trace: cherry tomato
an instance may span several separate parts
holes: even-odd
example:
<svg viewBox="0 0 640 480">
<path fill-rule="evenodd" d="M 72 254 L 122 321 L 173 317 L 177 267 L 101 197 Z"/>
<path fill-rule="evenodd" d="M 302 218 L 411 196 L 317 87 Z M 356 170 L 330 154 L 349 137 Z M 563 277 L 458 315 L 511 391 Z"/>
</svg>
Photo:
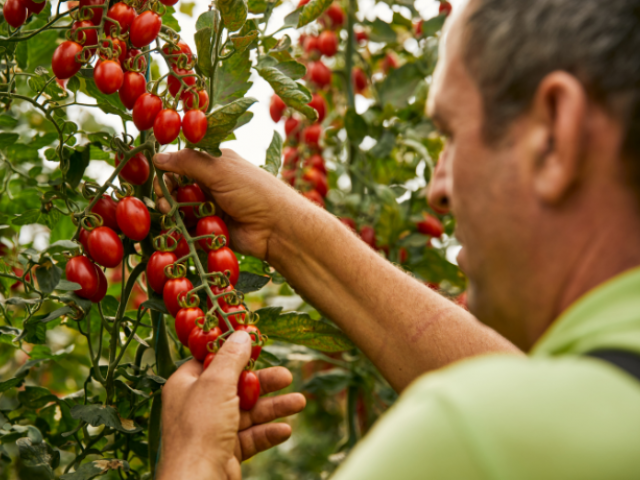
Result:
<svg viewBox="0 0 640 480">
<path fill-rule="evenodd" d="M 146 269 L 146 276 L 149 287 L 159 294 L 163 294 L 163 289 L 168 279 L 165 274 L 164 269 L 167 265 L 174 263 L 178 258 L 174 252 L 167 252 L 155 251 L 150 257 Z"/>
<path fill-rule="evenodd" d="M 359 44 L 363 44 L 367 42 L 369 38 L 367 32 L 363 30 L 357 30 L 355 33 L 357 43 Z"/>
<path fill-rule="evenodd" d="M 228 285 L 227 287 L 223 288 L 213 285 L 209 288 L 214 295 L 219 295 L 228 292 L 232 292 L 234 289 L 232 285 Z M 226 303 L 227 294 L 217 298 L 217 302 L 220 307 L 223 311 L 227 311 L 224 309 L 230 306 Z M 211 300 L 207 297 L 207 306 L 209 310 L 212 308 L 212 304 Z M 226 323 L 224 329 L 226 332 Z M 221 329 L 223 328 L 221 325 Z"/>
<path fill-rule="evenodd" d="M 321 33 L 318 39 L 318 46 L 321 53 L 326 56 L 331 57 L 337 53 L 338 49 L 338 38 L 334 31 L 326 30 Z"/>
<path fill-rule="evenodd" d="M 3 9 L 3 13 L 4 17 L 8 24 L 14 28 L 18 28 L 23 25 L 27 18 L 28 12 L 26 6 L 19 0 L 7 0 L 4 4 Z"/>
<path fill-rule="evenodd" d="M 177 241 L 177 245 L 173 252 L 178 259 L 183 257 L 190 253 L 190 250 L 188 244 L 181 233 L 176 230 L 174 230 L 169 237 L 174 240 L 167 240 L 169 247 L 172 247 Z M 169 230 L 162 230 L 161 233 L 166 234 Z"/>
<path fill-rule="evenodd" d="M 340 28 L 344 24 L 345 20 L 345 15 L 344 11 L 340 5 L 336 3 L 332 3 L 325 13 L 325 14 L 330 20 L 331 26 L 334 28 Z"/>
<path fill-rule="evenodd" d="M 83 16 L 90 16 L 89 20 L 96 26 L 100 24 L 101 22 L 104 10 L 100 6 L 104 4 L 105 0 L 79 0 L 79 13 Z"/>
<path fill-rule="evenodd" d="M 91 231 L 88 238 L 89 251 L 95 262 L 102 266 L 109 268 L 113 268 L 119 265 L 123 257 L 124 251 L 122 242 L 116 233 L 110 227 L 102 226 Z"/>
<path fill-rule="evenodd" d="M 154 121 L 153 130 L 157 141 L 162 145 L 168 144 L 174 141 L 179 135 L 181 127 L 181 119 L 179 114 L 173 109 L 164 109 L 159 112 Z"/>
<path fill-rule="evenodd" d="M 141 241 L 146 238 L 149 232 L 151 221 L 149 212 L 146 206 L 142 201 L 135 197 L 130 196 L 124 198 L 118 203 L 116 217 L 121 231 L 130 239 L 136 241 Z"/>
<path fill-rule="evenodd" d="M 194 107 L 196 100 L 196 93 L 192 91 L 188 91 L 183 93 L 182 98 L 184 105 L 185 110 L 191 110 L 197 108 L 201 110 L 206 111 L 209 104 L 209 98 L 208 93 L 204 90 L 197 91 L 198 106 Z"/>
<path fill-rule="evenodd" d="M 127 45 L 124 41 L 117 38 L 106 37 L 102 44 L 103 48 L 107 48 L 112 50 L 114 52 L 113 56 L 113 60 L 116 60 L 122 65 L 125 61 L 127 57 L 128 53 Z M 109 58 L 101 53 L 100 57 L 104 60 L 108 60 Z"/>
<path fill-rule="evenodd" d="M 402 246 L 399 250 L 399 256 L 398 258 L 400 263 L 403 264 L 408 260 L 408 251 L 403 247 Z"/>
<path fill-rule="evenodd" d="M 46 0 L 39 3 L 34 2 L 36 1 L 30 0 L 21 0 L 22 4 L 26 7 L 29 13 L 35 15 L 39 14 L 43 10 L 47 3 Z"/>
<path fill-rule="evenodd" d="M 242 410 L 249 411 L 256 405 L 260 395 L 260 384 L 259 379 L 255 372 L 246 370 L 244 370 L 240 376 L 238 384 L 238 396 L 240 400 L 240 407 Z"/>
<path fill-rule="evenodd" d="M 225 274 L 229 280 L 231 284 L 235 285 L 237 283 L 239 276 L 239 266 L 238 261 L 233 252 L 230 248 L 225 246 L 216 250 L 211 250 L 208 255 L 208 265 L 207 263 L 208 273 L 221 272 Z"/>
<path fill-rule="evenodd" d="M 318 170 L 325 175 L 328 173 L 325 166 L 323 157 L 319 153 L 315 153 L 304 162 L 305 166 L 307 166 Z"/>
<path fill-rule="evenodd" d="M 76 256 L 68 261 L 65 269 L 66 275 L 66 279 L 71 282 L 77 283 L 82 287 L 74 292 L 79 296 L 86 299 L 94 297 L 98 291 L 100 286 L 100 280 L 94 264 L 85 256 Z"/>
<path fill-rule="evenodd" d="M 160 31 L 162 24 L 160 17 L 154 11 L 147 10 L 135 18 L 132 24 L 129 39 L 132 45 L 139 48 L 145 47 L 154 41 Z"/>
<path fill-rule="evenodd" d="M 146 80 L 144 74 L 129 71 L 129 72 L 124 73 L 123 83 L 118 93 L 122 102 L 127 109 L 132 110 L 138 98 L 146 92 Z"/>
<path fill-rule="evenodd" d="M 360 230 L 360 236 L 363 241 L 372 248 L 376 250 L 376 234 L 374 228 L 370 226 L 364 225 Z"/>
<path fill-rule="evenodd" d="M 444 234 L 444 228 L 440 220 L 433 216 L 425 213 L 423 213 L 424 219 L 423 221 L 417 223 L 417 228 L 420 233 L 434 237 L 439 238 Z"/>
<path fill-rule="evenodd" d="M 297 8 L 299 8 L 307 4 L 311 0 L 299 0 L 299 2 Z"/>
<path fill-rule="evenodd" d="M 94 303 L 98 303 L 103 300 L 106 295 L 108 287 L 108 282 L 106 277 L 103 271 L 98 266 L 94 264 L 94 268 L 96 271 L 99 281 L 99 286 L 96 294 L 92 296 L 89 300 Z"/>
<path fill-rule="evenodd" d="M 347 217 L 340 217 L 339 220 L 346 226 L 352 230 L 352 231 L 357 232 L 356 222 L 352 219 Z"/>
<path fill-rule="evenodd" d="M 160 3 L 165 4 L 163 5 L 171 6 L 176 4 L 179 0 L 160 0 Z"/>
<path fill-rule="evenodd" d="M 308 199 L 322 208 L 326 207 L 325 206 L 325 203 L 323 197 L 315 190 L 308 190 L 310 191 L 303 192 L 302 195 L 306 198 Z"/>
<path fill-rule="evenodd" d="M 141 152 L 129 159 L 127 163 L 120 172 L 119 175 L 124 181 L 133 185 L 141 185 L 145 183 L 149 177 L 150 169 L 149 162 L 143 153 Z M 122 154 L 117 154 L 115 158 L 116 168 L 120 163 L 122 158 Z"/>
<path fill-rule="evenodd" d="M 448 16 L 452 11 L 452 5 L 447 1 L 443 1 L 440 3 L 439 10 L 439 14 L 443 14 L 443 13 Z"/>
<path fill-rule="evenodd" d="M 352 70 L 352 82 L 356 93 L 361 93 L 366 89 L 368 81 L 366 75 L 362 69 L 357 67 Z"/>
<path fill-rule="evenodd" d="M 206 200 L 205 196 L 198 184 L 191 184 L 178 188 L 177 193 L 177 201 L 180 203 L 201 203 Z M 198 219 L 195 214 L 194 206 L 185 206 L 179 208 L 183 214 L 185 223 L 190 227 L 193 226 L 197 223 Z"/>
<path fill-rule="evenodd" d="M 108 20 L 105 23 L 105 33 L 108 35 L 112 35 L 116 36 L 121 35 L 127 32 L 136 18 L 136 13 L 134 9 L 123 2 L 118 2 L 109 9 L 107 15 Z"/>
<path fill-rule="evenodd" d="M 307 54 L 312 55 L 318 53 L 320 54 L 318 37 L 316 36 L 310 35 L 305 38 L 304 44 L 304 49 Z"/>
<path fill-rule="evenodd" d="M 108 95 L 116 92 L 122 86 L 124 79 L 124 74 L 121 66 L 118 62 L 111 60 L 103 60 L 98 63 L 94 70 L 94 80 L 97 87 L 101 92 Z"/>
<path fill-rule="evenodd" d="M 141 131 L 147 130 L 153 127 L 156 118 L 162 109 L 162 99 L 159 97 L 150 93 L 143 93 L 136 101 L 134 105 L 132 115 L 135 126 Z"/>
<path fill-rule="evenodd" d="M 381 67 L 384 73 L 387 74 L 392 70 L 397 69 L 399 65 L 398 60 L 396 55 L 389 51 L 382 62 Z"/>
<path fill-rule="evenodd" d="M 313 124 L 305 128 L 302 133 L 302 141 L 310 147 L 315 148 L 319 148 L 319 144 L 320 138 L 322 134 L 322 129 L 321 125 L 317 124 Z"/>
<path fill-rule="evenodd" d="M 325 64 L 320 61 L 316 61 L 309 65 L 307 74 L 309 79 L 319 87 L 322 88 L 326 86 L 330 85 L 332 72 Z"/>
<path fill-rule="evenodd" d="M 204 317 L 204 313 L 199 307 L 193 307 L 191 308 L 182 308 L 177 314 L 175 318 L 175 329 L 179 340 L 185 347 L 189 347 L 189 337 L 191 333 L 196 326 L 196 320 Z"/>
<path fill-rule="evenodd" d="M 84 253 L 87 257 L 91 259 L 91 257 L 88 250 L 88 237 L 90 233 L 89 231 L 81 227 L 79 236 L 79 240 L 84 249 Z"/>
<path fill-rule="evenodd" d="M 218 236 L 224 236 L 228 246 L 229 240 L 229 234 L 227 226 L 220 217 L 214 215 L 211 216 L 200 218 L 197 224 L 196 231 L 196 236 L 210 235 L 212 234 Z M 200 239 L 198 242 L 205 251 L 212 249 L 212 239 Z"/>
<path fill-rule="evenodd" d="M 89 46 L 98 45 L 98 31 L 95 27 L 92 22 L 85 20 L 86 21 L 75 22 L 72 27 L 70 31 L 72 37 L 80 44 L 84 46 Z M 95 53 L 95 48 L 90 50 L 91 54 Z M 77 31 L 77 36 L 72 35 Z M 42 5 L 43 5 L 47 2 L 43 2 Z"/>
<path fill-rule="evenodd" d="M 117 222 L 116 216 L 117 206 L 118 205 L 109 195 L 103 195 L 103 197 L 97 201 L 91 211 L 93 213 L 98 215 L 103 219 L 103 226 L 108 227 L 117 232 L 120 232 Z"/>
<path fill-rule="evenodd" d="M 165 284 L 163 291 L 163 297 L 164 303 L 171 315 L 175 317 L 182 307 L 178 303 L 178 297 L 185 298 L 188 292 L 193 289 L 192 283 L 186 278 L 176 278 L 174 279 L 169 279 Z"/>
<path fill-rule="evenodd" d="M 420 20 L 414 24 L 414 32 L 416 37 L 422 37 L 423 33 L 422 25 L 423 21 L 421 20 Z"/>
<path fill-rule="evenodd" d="M 262 337 L 260 332 L 258 328 L 252 324 L 247 325 L 239 325 L 236 330 L 240 331 L 244 331 L 248 333 L 251 337 L 252 341 L 251 358 L 256 362 L 262 350 L 262 346 L 260 345 Z"/>
<path fill-rule="evenodd" d="M 215 357 L 215 353 L 211 352 L 209 352 L 205 358 L 204 362 L 203 363 L 203 370 L 206 370 L 211 363 L 214 359 Z"/>
<path fill-rule="evenodd" d="M 227 318 L 233 329 L 236 330 L 238 329 L 240 325 L 244 323 L 246 316 L 246 311 L 243 305 L 226 305 L 223 308 L 221 305 L 223 312 L 231 314 Z M 223 333 L 227 332 L 228 328 L 223 316 L 218 312 L 217 315 L 219 319 L 219 326 Z"/>
<path fill-rule="evenodd" d="M 215 342 L 216 340 L 222 333 L 221 329 L 216 326 L 205 332 L 200 326 L 195 325 L 188 338 L 188 346 L 194 358 L 203 363 L 209 351 L 207 347 L 210 342 Z"/>
<path fill-rule="evenodd" d="M 322 96 L 314 92 L 311 102 L 308 103 L 308 105 L 315 109 L 318 113 L 318 122 L 322 122 L 324 120 L 326 113 L 326 102 Z M 328 33 L 333 33 L 332 31 Z"/>
<path fill-rule="evenodd" d="M 282 99 L 276 94 L 274 94 L 271 99 L 270 106 L 270 115 L 273 121 L 277 124 L 281 119 L 283 114 L 286 109 L 286 105 Z"/>
<path fill-rule="evenodd" d="M 55 76 L 60 79 L 67 79 L 75 75 L 81 68 L 82 64 L 76 61 L 76 55 L 80 53 L 82 49 L 81 45 L 72 41 L 65 41 L 56 48 L 53 54 L 52 61 L 52 69 Z"/>
<path fill-rule="evenodd" d="M 300 121 L 294 117 L 289 117 L 285 122 L 285 132 L 287 139 L 293 139 L 297 141 L 299 140 L 301 130 L 300 127 Z"/>
<path fill-rule="evenodd" d="M 176 97 L 182 85 L 181 80 L 186 84 L 180 98 L 186 93 L 187 88 L 195 85 L 197 80 L 195 76 L 189 75 L 195 73 L 191 70 L 180 69 L 174 66 L 172 70 L 177 75 L 170 74 L 167 79 L 167 84 L 169 92 L 173 97 Z"/>
<path fill-rule="evenodd" d="M 208 126 L 207 122 L 207 118 L 204 112 L 200 110 L 190 110 L 185 113 L 182 124 L 182 130 L 186 139 L 193 144 L 197 144 L 203 139 L 206 134 Z"/>
<path fill-rule="evenodd" d="M 191 62 L 193 54 L 190 48 L 186 43 L 179 41 L 176 46 L 166 43 L 162 48 L 163 53 L 168 56 L 172 56 L 169 59 L 169 64 L 176 65 L 181 62 L 182 54 L 186 57 L 187 63 Z"/>
<path fill-rule="evenodd" d="M 136 70 L 140 72 L 146 71 L 147 67 L 147 62 L 145 56 L 141 55 L 141 50 L 133 48 L 127 51 L 123 64 L 123 67 L 129 70 Z"/>
<path fill-rule="evenodd" d="M 283 155 L 284 159 L 284 166 L 287 168 L 294 168 L 297 164 L 299 160 L 299 154 L 297 148 L 293 147 L 285 147 Z"/>
<path fill-rule="evenodd" d="M 328 190 L 328 184 L 327 179 L 325 174 L 314 168 L 305 170 L 302 179 L 310 183 L 313 189 L 314 189 L 319 193 L 322 198 L 326 197 Z"/>
</svg>

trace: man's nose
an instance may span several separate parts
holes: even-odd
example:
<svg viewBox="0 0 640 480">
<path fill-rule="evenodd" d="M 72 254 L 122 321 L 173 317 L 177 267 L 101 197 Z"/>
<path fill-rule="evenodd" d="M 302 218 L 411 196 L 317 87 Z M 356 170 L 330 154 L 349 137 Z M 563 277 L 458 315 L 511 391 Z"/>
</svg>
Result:
<svg viewBox="0 0 640 480">
<path fill-rule="evenodd" d="M 436 166 L 431 180 L 428 187 L 427 198 L 429 204 L 438 214 L 445 214 L 449 212 L 450 207 L 450 203 L 447 190 L 447 184 L 445 164 L 445 155 L 442 154 Z"/>
</svg>

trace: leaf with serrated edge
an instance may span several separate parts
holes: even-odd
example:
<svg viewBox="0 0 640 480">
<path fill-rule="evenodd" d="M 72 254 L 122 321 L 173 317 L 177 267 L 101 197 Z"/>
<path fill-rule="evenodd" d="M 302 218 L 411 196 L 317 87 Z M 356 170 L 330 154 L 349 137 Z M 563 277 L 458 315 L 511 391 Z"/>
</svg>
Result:
<svg viewBox="0 0 640 480">
<path fill-rule="evenodd" d="M 334 0 L 312 0 L 305 5 L 300 14 L 298 19 L 297 28 L 300 28 L 310 23 L 315 20 L 326 11 L 333 1 Z"/>
<path fill-rule="evenodd" d="M 245 50 L 244 52 L 235 54 L 223 62 L 221 67 L 217 70 L 215 81 L 215 95 L 213 101 L 213 105 L 221 105 L 229 103 L 236 99 L 242 98 L 252 86 L 252 82 L 249 82 L 251 64 L 249 51 Z"/>
<path fill-rule="evenodd" d="M 248 9 L 246 0 L 218 0 L 216 4 L 221 15 L 223 24 L 231 33 L 241 29 L 247 19 Z"/>
<path fill-rule="evenodd" d="M 101 475 L 105 475 L 108 471 L 113 470 L 121 469 L 128 473 L 130 468 L 127 461 L 118 459 L 101 459 L 82 464 L 75 472 L 65 474 L 60 477 L 61 480 L 89 480 Z"/>
<path fill-rule="evenodd" d="M 198 59 L 198 65 L 203 75 L 209 76 L 211 72 L 211 54 L 210 56 L 211 48 L 211 35 L 212 29 L 207 27 L 201 29 L 196 32 L 194 38 L 196 46 Z"/>
<path fill-rule="evenodd" d="M 230 36 L 230 39 L 234 46 L 236 53 L 240 53 L 246 50 L 257 37 L 258 35 L 258 30 L 253 30 L 242 36 L 234 35 Z"/>
<path fill-rule="evenodd" d="M 245 97 L 213 110 L 208 117 L 208 126 L 206 136 L 195 147 L 210 149 L 216 149 L 219 145 L 235 127 L 239 117 L 247 111 L 250 106 L 254 104 L 257 100 L 250 97 Z"/>
<path fill-rule="evenodd" d="M 88 405 L 76 405 L 70 409 L 71 416 L 75 419 L 80 419 L 95 427 L 96 426 L 104 425 L 124 433 L 137 433 L 143 429 L 134 425 L 133 421 L 121 418 L 113 407 L 95 404 Z"/>
<path fill-rule="evenodd" d="M 258 73 L 271 85 L 275 92 L 288 106 L 297 110 L 306 116 L 309 120 L 314 121 L 318 118 L 317 111 L 313 108 L 307 105 L 311 100 L 311 96 L 307 89 L 294 81 L 275 67 L 265 66 L 257 69 Z"/>
<path fill-rule="evenodd" d="M 277 175 L 280 169 L 281 164 L 282 150 L 283 141 L 281 135 L 275 130 L 272 139 L 267 151 L 265 165 L 261 167 L 274 175 Z"/>
</svg>

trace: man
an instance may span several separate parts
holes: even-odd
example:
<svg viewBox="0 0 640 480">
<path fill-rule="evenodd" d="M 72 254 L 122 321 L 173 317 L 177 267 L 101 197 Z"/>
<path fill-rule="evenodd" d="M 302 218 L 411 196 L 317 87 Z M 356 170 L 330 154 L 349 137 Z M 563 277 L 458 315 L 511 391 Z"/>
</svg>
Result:
<svg viewBox="0 0 640 480">
<path fill-rule="evenodd" d="M 302 200 L 297 193 L 227 150 L 217 159 L 187 150 L 155 157 L 157 167 L 195 178 L 228 216 L 235 250 L 267 259 L 306 298 L 336 322 L 374 362 L 398 392 L 423 374 L 465 358 L 475 357 L 419 378 L 358 446 L 337 473 L 335 479 L 640 479 L 640 381 L 630 374 L 640 354 L 640 100 L 640 0 L 473 0 L 450 19 L 430 93 L 429 114 L 448 140 L 429 194 L 431 203 L 450 208 L 457 219 L 457 237 L 463 246 L 458 262 L 469 278 L 469 308 L 483 323 L 385 262 L 327 213 Z M 246 336 L 236 334 L 204 375 L 194 363 L 182 367 L 164 387 L 163 478 L 240 478 L 238 460 L 285 439 L 289 427 L 261 423 L 302 408 L 299 398 L 281 397 L 245 416 L 239 426 L 234 382 L 250 354 Z M 186 412 L 174 418 L 182 400 L 210 395 L 207 413 Z M 287 383 L 284 373 L 273 373 L 272 391 Z M 615 366 L 611 355 L 626 358 L 632 368 Z M 157 204 L 166 211 L 166 199 Z"/>
</svg>

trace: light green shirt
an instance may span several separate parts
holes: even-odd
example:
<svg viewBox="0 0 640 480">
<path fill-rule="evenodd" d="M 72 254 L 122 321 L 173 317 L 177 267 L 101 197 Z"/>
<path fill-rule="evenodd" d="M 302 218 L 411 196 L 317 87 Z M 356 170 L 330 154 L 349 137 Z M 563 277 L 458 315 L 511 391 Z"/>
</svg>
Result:
<svg viewBox="0 0 640 480">
<path fill-rule="evenodd" d="M 582 355 L 600 349 L 620 349 L 640 353 L 640 269 L 634 269 L 594 289 L 562 314 L 535 346 L 529 358 L 494 355 L 463 361 L 442 370 L 425 375 L 414 382 L 357 447 L 332 480 L 488 479 L 521 480 L 591 480 L 640 479 L 640 381 L 606 362 Z"/>
</svg>

